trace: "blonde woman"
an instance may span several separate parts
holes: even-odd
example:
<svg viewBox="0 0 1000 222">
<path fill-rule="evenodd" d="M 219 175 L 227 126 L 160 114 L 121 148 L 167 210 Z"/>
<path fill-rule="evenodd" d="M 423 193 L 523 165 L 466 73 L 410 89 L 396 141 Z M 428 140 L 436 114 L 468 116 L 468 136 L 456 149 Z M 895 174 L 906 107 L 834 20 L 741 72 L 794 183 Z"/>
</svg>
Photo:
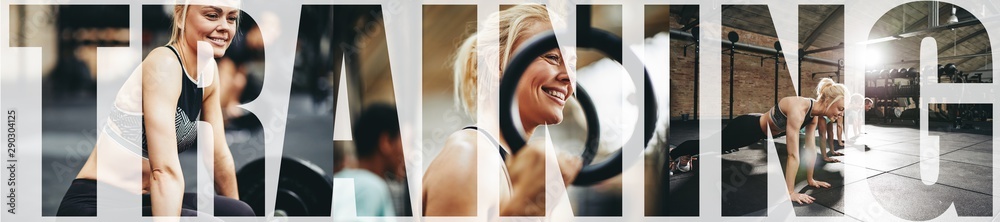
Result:
<svg viewBox="0 0 1000 222">
<path fill-rule="evenodd" d="M 501 177 L 500 186 L 499 215 L 508 216 L 545 216 L 545 193 L 544 146 L 530 143 L 513 156 L 497 127 L 486 127 L 470 126 L 456 131 L 448 137 L 440 153 L 429 166 L 424 177 L 424 189 L 423 206 L 425 216 L 475 216 L 477 207 L 477 152 L 490 152 L 502 163 L 497 174 Z M 461 108 L 474 119 L 477 107 L 489 107 L 496 104 L 476 104 L 487 95 L 478 95 L 477 82 L 491 80 L 499 82 L 500 75 L 518 47 L 526 40 L 535 35 L 552 29 L 551 21 L 544 6 L 531 4 L 515 6 L 492 15 L 481 32 L 468 37 L 459 48 L 454 61 L 454 67 L 456 98 Z M 564 105 L 575 90 L 576 74 L 568 71 L 567 60 L 559 49 L 554 49 L 539 57 L 526 69 L 515 93 L 522 125 L 528 139 L 532 135 L 536 127 L 547 124 L 556 124 L 562 122 Z M 561 156 L 558 161 L 566 184 L 570 184 L 582 166 L 578 158 Z M 499 49 L 485 49 L 500 51 L 499 56 L 490 55 L 484 64 L 477 64 L 477 39 L 484 41 L 499 41 Z M 495 144 L 489 147 L 477 147 L 477 135 L 484 135 Z M 477 76 L 480 68 L 486 68 L 487 76 Z M 490 26 L 499 20 L 499 27 Z M 499 93 L 496 88 L 487 93 Z"/>
<path fill-rule="evenodd" d="M 801 204 L 810 204 L 816 199 L 806 194 L 801 194 L 794 191 L 795 178 L 799 168 L 800 159 L 799 150 L 799 131 L 805 129 L 805 145 L 809 152 L 803 157 L 807 165 L 806 182 L 811 186 L 819 188 L 829 188 L 830 184 L 813 178 L 816 151 L 815 142 L 817 124 L 821 124 L 822 117 L 836 118 L 842 116 L 845 108 L 844 102 L 847 88 L 842 84 L 836 83 L 831 79 L 825 78 L 818 83 L 816 99 L 798 96 L 782 98 L 777 105 L 765 114 L 757 113 L 742 115 L 730 121 L 720 133 L 712 136 L 717 139 L 721 135 L 723 153 L 731 153 L 766 138 L 768 130 L 777 137 L 786 132 L 791 132 L 786 135 L 787 161 L 785 172 L 785 179 L 791 201 Z M 699 154 L 699 140 L 689 140 L 682 143 L 670 151 L 671 163 L 671 169 L 690 170 L 692 160 L 691 156 Z"/>
<path fill-rule="evenodd" d="M 197 54 L 199 48 L 206 50 L 210 48 L 215 59 L 223 55 L 235 36 L 239 10 L 227 5 L 179 5 L 174 7 L 173 32 L 169 43 L 150 52 L 142 62 L 142 70 L 136 70 L 119 92 L 106 127 L 102 130 L 91 154 L 66 193 L 60 205 L 57 216 L 95 216 L 97 212 L 97 185 L 102 184 L 115 188 L 101 195 L 114 200 L 107 206 L 99 206 L 112 212 L 141 210 L 144 216 L 194 216 L 198 214 L 195 193 L 185 193 L 185 182 L 181 169 L 178 153 L 195 148 L 197 141 L 197 121 L 205 121 L 211 125 L 213 141 L 215 192 L 215 216 L 254 216 L 254 211 L 239 199 L 233 159 L 225 139 L 222 110 L 220 104 L 220 83 L 211 79 L 219 79 L 216 64 L 210 59 L 199 62 Z M 125 172 L 117 162 L 129 162 L 141 158 L 141 175 Z M 123 206 L 126 200 L 114 199 L 142 193 L 142 206 Z M 104 150 L 99 163 L 97 149 Z M 98 182 L 98 164 L 102 168 Z"/>
</svg>

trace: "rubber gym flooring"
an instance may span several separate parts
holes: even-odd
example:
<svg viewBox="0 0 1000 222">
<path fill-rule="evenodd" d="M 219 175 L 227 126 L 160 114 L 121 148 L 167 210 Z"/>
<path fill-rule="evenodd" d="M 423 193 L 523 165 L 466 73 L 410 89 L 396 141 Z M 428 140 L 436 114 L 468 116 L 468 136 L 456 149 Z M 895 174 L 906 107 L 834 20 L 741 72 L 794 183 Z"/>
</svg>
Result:
<svg viewBox="0 0 1000 222">
<path fill-rule="evenodd" d="M 920 162 L 919 131 L 915 125 L 906 126 L 874 125 L 868 124 L 865 129 L 866 133 L 847 145 L 847 149 L 838 147 L 845 155 L 837 158 L 845 163 L 825 163 L 818 155 L 814 176 L 818 180 L 829 182 L 833 187 L 826 189 L 807 188 L 804 179 L 804 170 L 800 170 L 795 188 L 798 192 L 808 194 L 816 198 L 816 202 L 807 205 L 793 204 L 793 208 L 797 216 L 845 216 L 858 221 L 867 220 L 865 215 L 845 215 L 845 187 L 863 186 L 862 180 L 846 181 L 844 173 L 847 168 L 858 168 L 864 172 L 869 188 L 874 195 L 874 200 L 864 199 L 866 203 L 877 202 L 888 212 L 900 218 L 910 220 L 926 220 L 936 218 L 946 210 L 953 200 L 958 216 L 991 216 L 992 206 L 992 133 L 987 130 L 960 132 L 931 131 L 930 135 L 940 136 L 940 173 L 936 185 L 925 186 L 920 178 Z M 767 206 L 766 175 L 766 144 L 759 143 L 743 148 L 738 152 L 722 155 L 723 195 L 722 211 L 724 216 L 746 216 L 765 215 Z M 669 179 L 670 198 L 667 215 L 698 215 L 698 166 L 694 171 L 683 173 L 676 173 Z M 675 145 L 687 140 L 697 138 L 697 121 L 671 123 L 670 144 Z M 786 150 L 784 137 L 775 140 L 779 160 L 784 170 Z M 867 160 L 852 159 L 848 157 L 859 155 L 867 151 Z M 935 127 L 931 129 L 949 129 L 945 126 Z M 862 152 L 866 144 L 871 149 Z M 733 180 L 724 178 L 741 178 L 747 179 Z"/>
</svg>

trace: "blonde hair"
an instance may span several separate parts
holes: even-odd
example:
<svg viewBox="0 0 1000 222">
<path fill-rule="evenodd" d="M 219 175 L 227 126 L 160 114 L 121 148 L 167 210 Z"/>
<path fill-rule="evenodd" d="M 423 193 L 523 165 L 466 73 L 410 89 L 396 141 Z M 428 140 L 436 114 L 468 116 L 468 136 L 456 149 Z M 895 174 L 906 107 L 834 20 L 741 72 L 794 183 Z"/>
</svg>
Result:
<svg viewBox="0 0 1000 222">
<path fill-rule="evenodd" d="M 188 9 L 190 5 L 190 0 L 178 0 L 178 3 L 174 7 L 171 26 L 172 33 L 170 38 L 166 45 L 170 45 L 178 43 L 182 39 L 184 26 L 186 25 L 186 21 Z M 239 34 L 239 29 L 238 29 L 241 16 L 238 16 L 235 24 L 236 30 L 233 39 L 235 39 L 235 35 Z"/>
<path fill-rule="evenodd" d="M 817 100 L 820 102 L 825 102 L 831 105 L 838 100 L 843 99 L 847 92 L 846 87 L 842 84 L 834 82 L 831 78 L 824 78 L 818 83 L 817 88 Z"/>
<path fill-rule="evenodd" d="M 470 117 L 475 118 L 478 97 L 477 86 L 479 77 L 477 71 L 480 65 L 487 69 L 488 78 L 494 74 L 498 77 L 508 62 L 515 49 L 513 44 L 519 40 L 531 36 L 524 36 L 524 32 L 536 22 L 542 22 L 549 23 L 550 21 L 546 8 L 542 5 L 536 4 L 522 4 L 510 8 L 498 13 L 491 14 L 484 25 L 482 30 L 467 37 L 462 43 L 455 54 L 453 66 L 454 84 L 456 101 L 456 105 Z M 499 58 L 494 54 L 485 55 L 487 64 L 478 64 L 477 51 L 477 40 L 483 40 L 483 42 L 498 42 L 498 49 L 484 48 L 488 52 L 499 51 Z M 487 44 L 483 47 L 490 47 L 491 44 Z M 499 21 L 499 26 L 494 25 Z"/>
<path fill-rule="evenodd" d="M 180 41 L 183 35 L 183 26 L 186 22 L 187 13 L 189 5 L 186 1 L 185 3 L 181 4 L 174 5 L 174 10 L 171 28 L 172 31 L 170 39 L 166 45 L 171 45 L 176 43 Z M 177 25 L 180 24 L 181 26 Z"/>
</svg>

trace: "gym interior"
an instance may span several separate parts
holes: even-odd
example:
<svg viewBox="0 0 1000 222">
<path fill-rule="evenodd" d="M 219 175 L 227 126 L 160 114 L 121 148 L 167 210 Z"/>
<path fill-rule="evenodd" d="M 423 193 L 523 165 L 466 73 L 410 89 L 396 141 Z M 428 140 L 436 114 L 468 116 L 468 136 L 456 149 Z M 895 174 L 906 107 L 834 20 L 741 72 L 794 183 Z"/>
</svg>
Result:
<svg viewBox="0 0 1000 222">
<path fill-rule="evenodd" d="M 862 170 L 875 199 L 891 213 L 909 221 L 937 218 L 953 201 L 959 216 L 992 216 L 993 135 L 992 105 L 935 101 L 930 104 L 930 135 L 940 137 L 941 175 L 935 185 L 924 185 L 920 178 L 919 82 L 928 80 L 919 78 L 919 46 L 922 37 L 935 37 L 939 49 L 938 83 L 993 83 L 991 49 L 986 30 L 971 11 L 942 2 L 921 1 L 900 5 L 879 18 L 868 37 L 863 86 L 847 86 L 872 101 L 872 107 L 859 116 L 864 124 L 856 125 L 850 117 L 844 119 L 843 133 L 830 145 L 843 154 L 839 163 L 827 163 L 817 154 L 815 177 L 831 183 L 831 188 L 809 188 L 806 181 L 795 181 L 795 191 L 817 197 L 813 204 L 792 204 L 798 216 L 842 216 L 861 221 L 854 215 L 845 214 L 845 189 L 862 183 L 844 179 L 847 168 Z M 282 214 L 293 216 L 328 215 L 330 199 L 309 199 L 303 197 L 322 197 L 332 189 L 335 156 L 354 154 L 351 137 L 334 131 L 335 125 L 351 122 L 371 104 L 394 104 L 392 77 L 380 6 L 306 6 L 303 10 L 283 148 L 282 170 L 308 173 L 283 173 L 279 187 L 286 187 Z M 95 145 L 97 109 L 108 104 L 97 104 L 96 47 L 128 46 L 128 6 L 38 5 L 11 5 L 11 17 L 12 47 L 43 47 L 43 111 L 43 175 L 43 197 L 43 216 L 54 216 L 64 192 Z M 780 98 L 794 96 L 815 97 L 817 84 L 825 77 L 842 84 L 849 76 L 843 68 L 845 16 L 843 5 L 799 5 L 798 79 L 792 80 L 785 55 L 778 47 L 773 15 L 766 5 L 725 5 L 721 8 L 722 20 L 722 116 L 723 122 L 743 114 L 767 112 Z M 666 151 L 685 141 L 700 138 L 698 100 L 698 41 L 699 5 L 647 5 L 644 12 L 645 50 L 669 56 L 669 70 L 656 68 L 647 61 L 648 75 L 669 75 L 669 82 L 656 84 L 656 97 L 662 102 L 656 131 L 646 153 L 646 213 L 650 216 L 698 216 L 699 200 L 699 168 L 697 159 L 689 172 L 670 171 Z M 455 106 L 449 60 L 463 38 L 476 28 L 476 5 L 426 5 L 424 9 L 423 46 L 423 89 L 422 170 L 426 169 L 450 133 L 474 123 Z M 242 18 L 238 40 L 230 50 L 238 56 L 230 58 L 235 75 L 244 84 L 236 88 L 226 132 L 238 172 L 243 178 L 262 178 L 262 165 L 265 135 L 264 122 L 237 107 L 258 97 L 264 79 L 262 34 L 277 32 L 256 29 L 254 24 L 281 18 Z M 614 154 L 638 122 L 631 113 L 642 113 L 628 96 L 636 90 L 621 66 L 597 51 L 579 50 L 578 69 L 580 84 L 588 88 L 600 115 L 602 137 L 594 163 L 601 162 Z M 776 160 L 784 166 L 786 159 L 769 160 L 767 143 L 763 141 L 723 156 L 723 216 L 758 216 L 767 214 L 767 162 Z M 621 176 L 594 184 L 569 188 L 575 216 L 621 216 L 622 193 Z M 577 101 L 567 103 L 565 122 L 545 129 L 559 147 L 571 153 L 582 153 L 587 132 L 584 109 Z M 143 55 L 170 39 L 169 8 L 162 6 L 144 5 Z M 591 8 L 591 27 L 622 36 L 621 5 L 596 5 Z M 408 185 L 406 175 L 391 175 L 387 181 L 398 217 L 413 215 Z M 197 176 L 195 152 L 180 153 L 188 193 L 194 191 Z M 787 153 L 784 138 L 774 140 L 780 158 Z M 258 211 L 264 203 L 244 200 Z M 254 181 L 239 183 L 252 189 Z M 868 159 L 849 158 L 864 154 Z"/>
</svg>

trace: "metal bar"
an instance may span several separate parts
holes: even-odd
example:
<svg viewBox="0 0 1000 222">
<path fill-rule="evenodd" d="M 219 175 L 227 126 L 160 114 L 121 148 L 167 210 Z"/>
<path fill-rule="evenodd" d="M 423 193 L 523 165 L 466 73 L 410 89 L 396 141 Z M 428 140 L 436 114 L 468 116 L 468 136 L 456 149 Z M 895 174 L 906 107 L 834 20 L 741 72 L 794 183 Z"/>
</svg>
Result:
<svg viewBox="0 0 1000 222">
<path fill-rule="evenodd" d="M 734 92 L 734 65 L 735 55 L 736 45 L 731 45 L 731 51 L 734 52 L 730 54 L 730 89 L 729 94 L 730 92 L 729 114 L 729 120 L 733 120 Z"/>
<path fill-rule="evenodd" d="M 778 103 L 778 97 L 779 77 L 779 67 L 780 61 L 779 59 L 781 55 L 781 51 L 777 51 L 774 55 L 775 62 L 774 77 L 774 103 L 776 107 Z"/>
<path fill-rule="evenodd" d="M 940 16 L 940 3 L 937 1 L 930 1 L 928 5 L 928 15 L 924 18 L 927 18 L 927 28 L 930 29 L 938 26 L 938 22 L 940 21 L 939 14 Z"/>
<path fill-rule="evenodd" d="M 900 39 L 918 36 L 930 33 L 957 28 L 975 25 L 982 24 L 979 20 L 975 19 L 970 19 L 972 20 L 961 21 L 957 23 L 950 24 L 927 29 L 909 32 L 896 35 L 873 39 L 866 41 L 860 43 L 862 44 L 871 44 L 885 42 Z"/>
<path fill-rule="evenodd" d="M 771 55 L 777 52 L 772 48 L 753 45 L 742 43 L 736 43 L 736 48 L 741 50 L 746 51 L 757 53 Z M 835 61 L 830 60 L 816 57 L 808 56 L 804 56 L 800 61 L 812 62 L 813 63 L 831 66 L 838 66 L 839 64 Z M 669 31 L 671 38 L 680 40 L 691 41 L 692 35 L 686 32 L 681 31 L 677 30 L 671 30 Z M 734 43 L 727 40 L 722 39 L 723 47 L 728 47 Z"/>
<path fill-rule="evenodd" d="M 694 100 L 694 111 L 693 120 L 698 120 L 699 112 L 699 104 L 698 106 L 699 100 L 699 78 L 700 72 L 699 68 L 700 64 L 700 44 L 698 44 L 698 40 L 696 38 L 695 53 L 694 76 L 694 93 L 692 93 Z"/>
<path fill-rule="evenodd" d="M 839 71 L 828 71 L 824 72 L 818 72 L 812 73 L 812 78 L 815 79 L 816 75 L 822 75 L 831 74 L 835 74 L 835 75 L 839 74 Z"/>
<path fill-rule="evenodd" d="M 822 34 L 835 22 L 832 22 L 842 17 L 843 17 L 844 11 L 844 6 L 840 5 L 837 9 L 827 16 L 821 24 L 815 29 L 810 34 L 806 39 L 801 48 L 806 49 L 812 46 L 815 40 Z"/>
<path fill-rule="evenodd" d="M 799 60 L 798 65 L 799 69 L 798 70 L 798 82 L 799 86 L 797 91 L 797 96 L 802 96 L 802 66 L 803 68 L 802 63 L 805 59 L 804 60 L 805 56 L 806 58 L 804 50 L 800 48 L 799 51 Z"/>
<path fill-rule="evenodd" d="M 816 49 L 814 50 L 803 51 L 806 55 L 818 53 L 822 52 L 836 50 L 845 48 L 844 47 L 844 45 L 842 41 L 839 45 L 830 47 Z M 807 47 L 803 47 L 804 50 Z"/>
<path fill-rule="evenodd" d="M 986 29 L 984 28 L 975 32 L 965 36 L 955 41 L 953 45 L 946 45 L 941 49 L 939 50 L 938 54 L 942 54 L 948 50 L 957 46 L 957 44 L 962 43 L 978 36 L 986 33 Z"/>
<path fill-rule="evenodd" d="M 963 58 L 967 59 L 955 64 L 960 64 L 965 62 L 969 59 L 977 57 L 986 56 L 992 56 L 992 53 L 988 52 L 989 47 L 975 54 L 971 54 L 954 56 L 939 57 L 938 60 L 963 59 Z M 918 63 L 920 62 L 919 58 L 914 60 L 904 60 L 895 62 L 880 64 L 878 65 L 894 65 L 905 64 Z"/>
<path fill-rule="evenodd" d="M 965 55 L 959 56 L 953 56 L 951 57 L 958 58 L 966 58 L 961 61 L 954 63 L 958 66 L 959 66 L 963 64 L 976 57 L 983 56 L 992 56 L 991 52 L 988 51 L 992 48 L 988 47 L 983 49 L 976 54 Z M 946 59 L 952 59 L 948 57 L 942 57 L 944 58 L 939 58 L 939 60 Z"/>
</svg>

